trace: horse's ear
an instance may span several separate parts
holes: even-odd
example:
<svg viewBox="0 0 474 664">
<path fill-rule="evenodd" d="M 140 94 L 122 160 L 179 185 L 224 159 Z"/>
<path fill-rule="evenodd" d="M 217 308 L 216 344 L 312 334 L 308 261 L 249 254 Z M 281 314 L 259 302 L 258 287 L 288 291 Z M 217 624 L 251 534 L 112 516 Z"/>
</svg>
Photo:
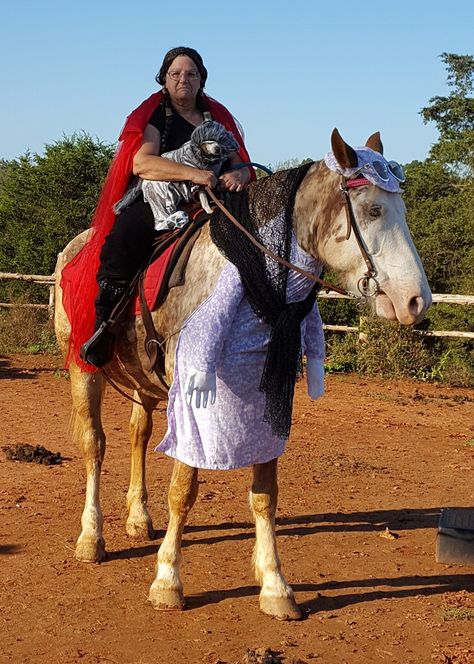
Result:
<svg viewBox="0 0 474 664">
<path fill-rule="evenodd" d="M 383 145 L 380 136 L 380 132 L 375 132 L 367 139 L 366 146 L 367 147 L 383 155 Z"/>
<path fill-rule="evenodd" d="M 339 165 L 343 168 L 356 168 L 358 165 L 358 159 L 357 154 L 353 148 L 344 142 L 337 129 L 335 128 L 332 133 L 331 138 L 331 144 L 334 155 Z"/>
</svg>

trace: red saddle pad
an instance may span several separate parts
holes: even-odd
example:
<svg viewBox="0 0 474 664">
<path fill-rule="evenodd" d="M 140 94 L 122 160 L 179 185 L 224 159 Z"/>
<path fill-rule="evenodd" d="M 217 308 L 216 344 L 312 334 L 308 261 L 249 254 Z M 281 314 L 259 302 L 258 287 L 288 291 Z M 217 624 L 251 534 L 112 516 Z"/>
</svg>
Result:
<svg viewBox="0 0 474 664">
<path fill-rule="evenodd" d="M 162 282 L 165 271 L 167 267 L 174 248 L 178 240 L 175 240 L 148 268 L 145 276 L 144 285 L 144 292 L 146 301 L 149 309 L 152 311 Z M 134 302 L 134 310 L 136 316 L 141 314 L 140 302 L 138 294 L 136 294 Z"/>
</svg>

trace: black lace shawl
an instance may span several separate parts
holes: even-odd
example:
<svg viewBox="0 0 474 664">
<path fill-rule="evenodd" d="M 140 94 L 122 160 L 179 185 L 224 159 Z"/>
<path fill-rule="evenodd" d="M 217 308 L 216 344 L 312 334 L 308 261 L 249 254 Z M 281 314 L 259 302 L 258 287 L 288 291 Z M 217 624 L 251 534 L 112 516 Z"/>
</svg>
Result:
<svg viewBox="0 0 474 664">
<path fill-rule="evenodd" d="M 288 269 L 260 251 L 220 210 L 215 210 L 211 218 L 210 227 L 212 240 L 227 259 L 238 268 L 248 300 L 256 316 L 266 321 L 273 328 L 259 389 L 266 394 L 264 420 L 270 423 L 273 433 L 281 437 L 288 437 L 290 431 L 295 382 L 298 374 L 301 370 L 301 322 L 311 310 L 315 300 L 316 288 L 302 301 L 286 304 Z M 225 203 L 227 208 L 256 239 L 279 257 L 288 261 L 290 257 L 293 207 L 297 190 L 312 163 L 297 168 L 278 172 L 251 184 L 245 191 L 227 196 Z"/>
</svg>

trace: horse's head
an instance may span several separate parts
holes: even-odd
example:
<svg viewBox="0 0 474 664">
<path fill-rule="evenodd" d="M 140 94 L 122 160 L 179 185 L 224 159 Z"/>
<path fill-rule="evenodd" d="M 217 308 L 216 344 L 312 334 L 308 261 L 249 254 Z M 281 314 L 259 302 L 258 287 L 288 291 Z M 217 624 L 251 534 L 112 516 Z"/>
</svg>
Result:
<svg viewBox="0 0 474 664">
<path fill-rule="evenodd" d="M 405 206 L 401 196 L 400 184 L 403 179 L 403 169 L 395 162 L 387 162 L 382 155 L 383 148 L 378 131 L 369 138 L 364 148 L 354 149 L 344 142 L 336 128 L 332 135 L 332 152 L 327 154 L 324 162 L 316 162 L 310 169 L 298 191 L 294 211 L 295 229 L 300 246 L 338 273 L 349 290 L 369 296 L 378 315 L 410 326 L 422 320 L 431 302 L 431 292 L 419 257 L 412 241 L 405 219 Z"/>
</svg>

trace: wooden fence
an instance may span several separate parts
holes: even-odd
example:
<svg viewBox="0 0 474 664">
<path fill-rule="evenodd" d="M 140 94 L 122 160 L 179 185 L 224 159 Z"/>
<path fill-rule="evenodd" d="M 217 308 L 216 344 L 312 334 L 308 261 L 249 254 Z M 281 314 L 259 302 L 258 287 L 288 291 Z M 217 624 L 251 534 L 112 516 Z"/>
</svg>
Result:
<svg viewBox="0 0 474 664">
<path fill-rule="evenodd" d="M 49 309 L 51 318 L 54 310 L 54 275 L 47 276 L 43 275 L 31 275 L 15 273 L 4 273 L 0 272 L 0 280 L 17 280 L 26 282 L 43 284 L 49 287 L 49 304 L 11 303 L 0 303 L 0 307 L 12 308 L 14 307 L 37 308 Z M 467 295 L 445 294 L 433 294 L 433 303 L 454 304 L 465 306 L 470 306 L 474 305 L 474 296 Z M 474 339 L 474 332 L 470 331 L 465 332 L 461 331 L 430 331 L 415 329 L 412 331 L 420 336 L 443 337 L 450 337 Z M 324 324 L 324 329 L 329 331 L 345 333 L 352 332 L 360 334 L 360 327 L 356 327 L 336 325 Z M 328 293 L 320 292 L 318 297 L 325 299 L 351 299 L 349 296 L 341 295 L 337 293 Z"/>
</svg>

